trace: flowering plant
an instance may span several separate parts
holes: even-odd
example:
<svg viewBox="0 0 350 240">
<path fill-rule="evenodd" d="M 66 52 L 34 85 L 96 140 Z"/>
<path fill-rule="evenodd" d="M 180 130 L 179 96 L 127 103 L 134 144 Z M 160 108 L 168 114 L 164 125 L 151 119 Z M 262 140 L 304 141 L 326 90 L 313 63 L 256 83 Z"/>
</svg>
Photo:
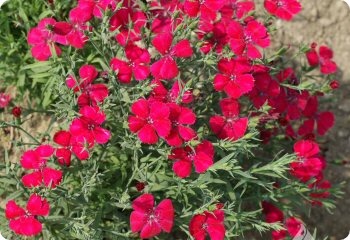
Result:
<svg viewBox="0 0 350 240">
<path fill-rule="evenodd" d="M 38 62 L 25 66 L 49 81 L 56 98 L 51 109 L 60 125 L 43 142 L 31 135 L 33 148 L 25 149 L 19 162 L 0 165 L 7 174 L 0 177 L 6 186 L 14 192 L 6 197 L 5 215 L 9 228 L 6 235 L 31 236 L 46 239 L 130 239 L 134 238 L 183 239 L 190 238 L 200 240 L 208 237 L 213 240 L 230 239 L 243 236 L 250 231 L 266 232 L 271 230 L 273 240 L 298 235 L 302 221 L 297 217 L 300 206 L 318 206 L 333 207 L 332 192 L 335 197 L 340 193 L 323 177 L 326 161 L 317 142 L 334 124 L 334 113 L 320 110 L 319 103 L 323 96 L 337 86 L 334 76 L 337 70 L 331 49 L 325 45 L 318 49 L 315 43 L 295 49 L 283 47 L 275 52 L 269 49 L 274 34 L 273 20 L 277 18 L 289 21 L 302 10 L 298 0 L 264 0 L 265 15 L 255 17 L 255 3 L 251 0 L 187 0 L 183 1 L 79 0 L 66 17 L 44 17 L 28 33 L 27 39 L 32 55 Z M 0 126 L 15 126 L 21 129 L 21 113 L 15 110 L 15 122 L 2 122 Z M 25 210 L 15 202 L 29 199 Z M 305 58 L 296 64 L 297 57 Z"/>
</svg>

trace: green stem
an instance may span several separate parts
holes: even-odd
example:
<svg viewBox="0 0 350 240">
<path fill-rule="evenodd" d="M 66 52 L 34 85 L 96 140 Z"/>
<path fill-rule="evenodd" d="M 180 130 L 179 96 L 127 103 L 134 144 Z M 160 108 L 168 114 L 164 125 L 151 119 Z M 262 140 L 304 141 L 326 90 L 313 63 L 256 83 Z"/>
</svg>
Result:
<svg viewBox="0 0 350 240">
<path fill-rule="evenodd" d="M 29 137 L 36 143 L 40 145 L 42 143 L 39 141 L 28 132 L 20 126 L 9 123 L 3 122 L 0 123 L 0 128 L 8 127 L 12 127 L 18 129 L 23 132 Z"/>
</svg>

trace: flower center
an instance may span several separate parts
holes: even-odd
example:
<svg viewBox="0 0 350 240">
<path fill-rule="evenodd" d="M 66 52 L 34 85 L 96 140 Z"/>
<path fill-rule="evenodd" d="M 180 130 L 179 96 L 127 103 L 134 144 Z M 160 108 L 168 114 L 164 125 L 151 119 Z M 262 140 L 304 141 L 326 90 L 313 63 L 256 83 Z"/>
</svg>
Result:
<svg viewBox="0 0 350 240">
<path fill-rule="evenodd" d="M 250 35 L 245 35 L 244 40 L 247 44 L 248 43 L 252 42 L 252 36 Z"/>
<path fill-rule="evenodd" d="M 236 75 L 230 75 L 230 79 L 231 81 L 235 81 L 236 79 Z"/>
<path fill-rule="evenodd" d="M 193 160 L 194 156 L 195 158 L 196 153 L 194 151 L 190 151 L 189 153 L 188 151 L 187 157 L 192 160 Z"/>
<path fill-rule="evenodd" d="M 208 224 L 206 223 L 205 222 L 202 226 L 202 229 L 206 230 L 208 228 Z"/>
<path fill-rule="evenodd" d="M 280 0 L 281 1 L 277 1 L 277 7 L 284 7 L 285 5 L 284 1 Z"/>
<path fill-rule="evenodd" d="M 147 120 L 148 125 L 149 124 L 153 124 L 154 122 L 152 118 L 148 117 Z"/>
<path fill-rule="evenodd" d="M 147 222 L 150 223 L 157 223 L 159 221 L 159 217 L 156 213 L 155 215 L 154 209 L 151 209 L 148 214 L 147 218 Z"/>
<path fill-rule="evenodd" d="M 87 126 L 88 130 L 94 130 L 95 129 L 95 125 L 93 124 L 88 124 L 88 128 Z"/>
</svg>

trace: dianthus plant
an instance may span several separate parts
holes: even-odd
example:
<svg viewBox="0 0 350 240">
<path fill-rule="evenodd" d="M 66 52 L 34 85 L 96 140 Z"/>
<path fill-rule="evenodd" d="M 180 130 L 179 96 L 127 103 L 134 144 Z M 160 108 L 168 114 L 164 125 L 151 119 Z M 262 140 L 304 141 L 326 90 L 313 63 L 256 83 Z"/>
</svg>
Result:
<svg viewBox="0 0 350 240">
<path fill-rule="evenodd" d="M 25 68 L 51 75 L 46 81 L 54 81 L 55 102 L 51 109 L 58 123 L 49 138 L 43 141 L 32 138 L 31 148 L 26 148 L 17 163 L 6 163 L 6 185 L 15 192 L 7 196 L 5 211 L 7 230 L 3 234 L 9 237 L 34 236 L 40 239 L 210 239 L 214 240 L 251 238 L 263 232 L 270 232 L 272 239 L 282 239 L 296 236 L 302 223 L 301 214 L 310 208 L 333 207 L 333 199 L 339 194 L 322 175 L 327 163 L 318 140 L 334 125 L 334 114 L 319 107 L 324 97 L 339 85 L 334 79 L 337 69 L 332 50 L 326 46 L 317 44 L 283 47 L 274 50 L 269 45 L 280 45 L 274 38 L 274 19 L 291 20 L 303 9 L 298 0 L 264 0 L 265 10 L 256 14 L 255 2 L 251 0 L 187 0 L 183 1 L 99 0 L 80 0 L 63 19 L 57 16 L 43 18 L 28 34 L 27 39 L 33 58 L 39 61 Z M 3 122 L 4 127 L 16 124 Z"/>
</svg>

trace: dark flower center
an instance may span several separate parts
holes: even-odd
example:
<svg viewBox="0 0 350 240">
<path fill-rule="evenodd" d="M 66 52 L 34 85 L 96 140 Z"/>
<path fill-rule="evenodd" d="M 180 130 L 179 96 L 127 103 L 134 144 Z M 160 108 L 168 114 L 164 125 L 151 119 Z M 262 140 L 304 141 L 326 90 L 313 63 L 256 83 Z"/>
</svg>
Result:
<svg viewBox="0 0 350 240">
<path fill-rule="evenodd" d="M 87 126 L 88 130 L 94 130 L 95 128 L 95 124 L 88 124 L 88 128 Z"/>
</svg>

